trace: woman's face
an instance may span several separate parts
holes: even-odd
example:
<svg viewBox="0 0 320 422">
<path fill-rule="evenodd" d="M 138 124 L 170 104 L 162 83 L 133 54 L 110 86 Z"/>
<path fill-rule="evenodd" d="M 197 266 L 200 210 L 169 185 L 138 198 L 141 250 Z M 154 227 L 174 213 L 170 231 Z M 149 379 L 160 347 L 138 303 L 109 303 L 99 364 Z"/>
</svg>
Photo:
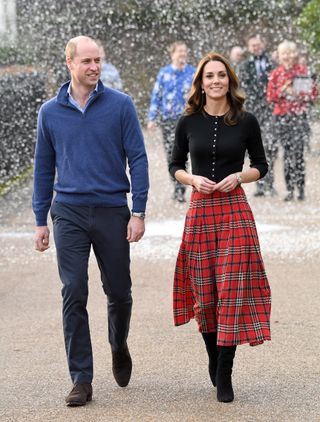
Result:
<svg viewBox="0 0 320 422">
<path fill-rule="evenodd" d="M 207 98 L 215 100 L 218 100 L 226 97 L 229 87 L 229 79 L 225 65 L 219 61 L 209 61 L 203 68 L 202 84 L 201 86 L 204 91 Z"/>
<path fill-rule="evenodd" d="M 285 66 L 286 67 L 290 67 L 294 64 L 296 57 L 296 53 L 292 49 L 283 47 L 279 49 L 278 54 L 279 59 L 279 63 Z"/>
</svg>

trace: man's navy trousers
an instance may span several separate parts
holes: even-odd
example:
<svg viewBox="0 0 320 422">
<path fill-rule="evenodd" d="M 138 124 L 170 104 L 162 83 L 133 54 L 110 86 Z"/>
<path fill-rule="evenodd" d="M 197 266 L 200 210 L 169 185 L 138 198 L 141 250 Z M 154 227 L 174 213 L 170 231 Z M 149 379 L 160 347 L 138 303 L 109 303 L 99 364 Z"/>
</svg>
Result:
<svg viewBox="0 0 320 422">
<path fill-rule="evenodd" d="M 63 304 L 63 325 L 66 350 L 70 374 L 74 384 L 81 383 L 91 383 L 93 376 L 93 360 L 87 310 L 88 288 L 88 264 L 90 252 L 92 246 L 100 270 L 103 289 L 107 296 L 108 306 L 108 328 L 109 340 L 112 350 L 122 350 L 127 344 L 132 305 L 130 267 L 130 255 L 129 244 L 126 238 L 127 234 L 127 225 L 130 218 L 130 212 L 127 206 L 117 207 L 99 207 L 77 206 L 54 201 L 51 207 L 51 215 L 53 222 L 54 239 L 56 247 L 59 273 L 63 286 L 62 290 Z"/>
</svg>

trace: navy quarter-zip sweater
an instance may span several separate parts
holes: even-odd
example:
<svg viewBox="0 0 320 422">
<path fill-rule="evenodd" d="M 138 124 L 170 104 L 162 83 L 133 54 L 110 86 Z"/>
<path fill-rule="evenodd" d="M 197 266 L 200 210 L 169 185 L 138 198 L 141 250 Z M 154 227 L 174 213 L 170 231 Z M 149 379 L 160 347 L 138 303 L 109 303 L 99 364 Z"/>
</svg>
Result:
<svg viewBox="0 0 320 422">
<path fill-rule="evenodd" d="M 39 111 L 34 170 L 34 187 L 32 203 L 38 227 L 47 225 L 47 216 L 50 208 L 54 189 L 57 201 L 74 205 L 115 207 L 127 205 L 127 194 L 130 190 L 130 183 L 127 176 L 126 169 L 128 163 L 130 173 L 132 197 L 132 211 L 145 212 L 149 184 L 148 177 L 148 163 L 142 133 L 135 108 L 131 99 L 128 95 L 106 87 L 99 81 L 97 90 L 89 100 L 83 113 L 69 102 L 67 91 L 70 81 L 63 85 L 60 89 L 57 96 L 43 104 Z"/>
</svg>

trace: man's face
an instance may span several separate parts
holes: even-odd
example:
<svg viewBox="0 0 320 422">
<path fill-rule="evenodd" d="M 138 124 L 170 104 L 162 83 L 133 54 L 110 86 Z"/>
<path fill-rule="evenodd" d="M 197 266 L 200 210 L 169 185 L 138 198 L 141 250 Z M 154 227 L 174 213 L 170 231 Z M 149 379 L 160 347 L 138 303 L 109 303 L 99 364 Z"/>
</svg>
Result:
<svg viewBox="0 0 320 422">
<path fill-rule="evenodd" d="M 256 56 L 261 56 L 264 50 L 264 45 L 263 41 L 259 38 L 251 38 L 248 42 L 248 49 L 250 53 Z"/>
<path fill-rule="evenodd" d="M 243 57 L 243 50 L 240 48 L 233 48 L 231 51 L 230 57 L 231 61 L 237 64 L 239 64 L 241 61 Z"/>
<path fill-rule="evenodd" d="M 177 46 L 174 51 L 171 55 L 172 62 L 175 64 L 181 65 L 185 65 L 187 61 L 187 49 L 186 45 L 182 44 L 181 45 L 177 45 Z"/>
<path fill-rule="evenodd" d="M 67 65 L 70 71 L 72 81 L 78 85 L 82 86 L 86 88 L 90 88 L 95 87 L 100 77 L 101 69 L 101 60 L 99 48 L 96 43 L 90 40 L 82 40 L 78 42 L 74 58 L 67 57 Z"/>
</svg>

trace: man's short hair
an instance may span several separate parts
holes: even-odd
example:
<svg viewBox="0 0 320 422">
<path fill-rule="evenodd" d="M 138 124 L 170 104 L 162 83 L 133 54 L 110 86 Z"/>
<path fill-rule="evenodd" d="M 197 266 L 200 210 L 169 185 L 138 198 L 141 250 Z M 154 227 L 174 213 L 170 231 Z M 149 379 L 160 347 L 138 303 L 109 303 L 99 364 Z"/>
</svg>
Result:
<svg viewBox="0 0 320 422">
<path fill-rule="evenodd" d="M 96 41 L 92 38 L 87 36 L 78 36 L 69 40 L 65 48 L 65 53 L 66 57 L 70 57 L 71 60 L 73 60 L 76 54 L 76 49 L 78 44 L 80 40 L 85 40 L 92 41 L 98 45 Z"/>
<path fill-rule="evenodd" d="M 261 42 L 265 44 L 265 39 L 258 33 L 253 33 L 249 35 L 246 39 L 247 44 L 248 44 L 250 40 L 255 38 L 260 40 Z"/>
<path fill-rule="evenodd" d="M 174 53 L 174 52 L 178 46 L 179 46 L 183 45 L 187 47 L 186 43 L 185 42 L 180 40 L 181 41 L 176 41 L 171 44 L 170 44 L 169 48 L 169 52 L 170 54 Z"/>
</svg>

